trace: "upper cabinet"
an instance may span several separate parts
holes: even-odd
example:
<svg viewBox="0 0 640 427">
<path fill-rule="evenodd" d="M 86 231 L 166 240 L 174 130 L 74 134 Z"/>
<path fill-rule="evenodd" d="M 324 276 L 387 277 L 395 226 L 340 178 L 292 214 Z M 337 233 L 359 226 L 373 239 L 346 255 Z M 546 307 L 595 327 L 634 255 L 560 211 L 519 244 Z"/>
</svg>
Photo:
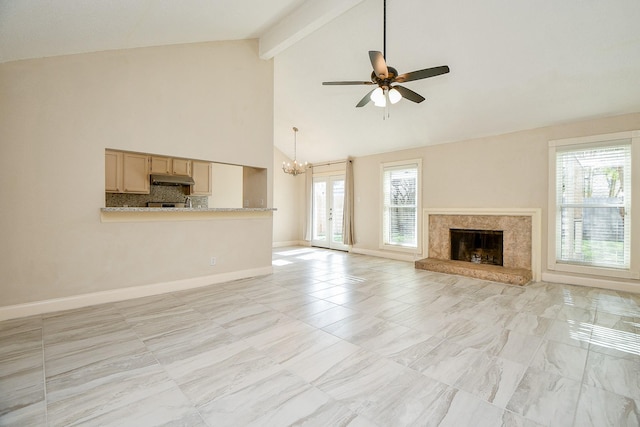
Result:
<svg viewBox="0 0 640 427">
<path fill-rule="evenodd" d="M 208 162 L 196 161 L 195 160 L 191 162 L 192 166 L 192 174 L 195 184 L 191 186 L 191 195 L 212 195 L 212 163 Z"/>
<path fill-rule="evenodd" d="M 123 155 L 123 185 L 125 194 L 126 193 L 150 194 L 149 165 L 150 161 L 149 156 L 145 155 L 125 152 Z"/>
<path fill-rule="evenodd" d="M 174 158 L 172 161 L 172 175 L 184 175 L 191 176 L 191 165 L 192 161 L 187 159 L 183 159 Z"/>
<path fill-rule="evenodd" d="M 150 172 L 153 174 L 172 174 L 172 159 L 167 157 L 151 156 L 151 167 Z"/>
<path fill-rule="evenodd" d="M 191 165 L 192 161 L 188 159 L 163 157 L 161 156 L 151 156 L 151 160 L 150 173 L 155 174 L 183 175 L 192 176 Z"/>
<path fill-rule="evenodd" d="M 150 194 L 149 168 L 149 156 L 140 154 L 122 152 L 107 150 L 105 152 L 105 191 L 109 193 L 125 193 Z"/>
<path fill-rule="evenodd" d="M 112 193 L 119 193 L 123 192 L 123 153 L 114 151 L 106 150 L 105 153 L 105 191 Z"/>
</svg>

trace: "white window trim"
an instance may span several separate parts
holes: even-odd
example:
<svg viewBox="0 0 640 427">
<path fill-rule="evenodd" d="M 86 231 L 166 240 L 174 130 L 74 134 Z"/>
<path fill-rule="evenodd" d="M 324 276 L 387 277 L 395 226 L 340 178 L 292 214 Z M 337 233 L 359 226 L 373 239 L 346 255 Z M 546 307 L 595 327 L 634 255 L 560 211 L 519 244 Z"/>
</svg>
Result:
<svg viewBox="0 0 640 427">
<path fill-rule="evenodd" d="M 380 195 L 379 220 L 379 249 L 408 253 L 419 255 L 422 253 L 422 173 L 422 158 L 380 163 L 379 193 Z M 383 231 L 384 211 L 384 192 L 383 188 L 384 182 L 384 169 L 391 167 L 411 166 L 412 165 L 417 165 L 417 187 L 416 191 L 417 201 L 416 211 L 417 218 L 416 247 L 407 247 L 396 245 L 386 244 L 384 241 Z"/>
<path fill-rule="evenodd" d="M 640 251 L 633 249 L 640 246 L 640 220 L 633 221 L 634 214 L 638 209 L 640 202 L 640 173 L 637 173 L 637 166 L 640 162 L 640 131 L 623 132 L 549 141 L 548 219 L 547 227 L 548 231 L 547 250 L 548 255 L 547 270 L 579 274 L 613 277 L 624 279 L 640 279 Z M 631 162 L 635 172 L 632 176 L 631 218 L 630 244 L 631 256 L 629 269 L 621 269 L 578 265 L 557 262 L 556 239 L 556 154 L 560 147 L 574 146 L 578 149 L 587 149 L 591 147 L 604 147 L 608 145 L 619 145 L 620 140 L 631 140 Z M 638 218 L 637 213 L 634 218 Z"/>
</svg>

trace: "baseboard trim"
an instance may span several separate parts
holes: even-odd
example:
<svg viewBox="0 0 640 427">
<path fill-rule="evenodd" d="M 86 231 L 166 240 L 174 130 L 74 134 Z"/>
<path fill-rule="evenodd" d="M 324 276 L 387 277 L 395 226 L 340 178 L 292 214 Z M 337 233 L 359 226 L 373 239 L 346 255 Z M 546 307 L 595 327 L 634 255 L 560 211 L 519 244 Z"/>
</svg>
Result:
<svg viewBox="0 0 640 427">
<path fill-rule="evenodd" d="M 147 285 L 124 288 L 39 301 L 21 304 L 0 307 L 0 321 L 5 320 L 78 308 L 105 303 L 114 302 L 172 292 L 203 287 L 219 283 L 259 276 L 273 274 L 273 266 L 264 267 L 237 271 L 193 278 Z"/>
<path fill-rule="evenodd" d="M 366 255 L 371 256 L 384 258 L 396 260 L 413 262 L 417 260 L 416 256 L 412 254 L 406 254 L 389 252 L 374 250 L 367 249 L 357 248 L 352 247 L 349 252 L 356 254 Z"/>
<path fill-rule="evenodd" d="M 294 246 L 309 246 L 308 242 L 302 241 L 283 241 L 281 242 L 273 242 L 272 245 L 273 248 L 283 247 Z"/>
<path fill-rule="evenodd" d="M 617 291 L 622 291 L 634 293 L 640 293 L 640 283 L 637 284 L 633 283 L 611 280 L 595 278 L 572 276 L 548 272 L 544 272 L 542 275 L 542 281 L 549 282 L 574 285 L 612 290 Z"/>
</svg>

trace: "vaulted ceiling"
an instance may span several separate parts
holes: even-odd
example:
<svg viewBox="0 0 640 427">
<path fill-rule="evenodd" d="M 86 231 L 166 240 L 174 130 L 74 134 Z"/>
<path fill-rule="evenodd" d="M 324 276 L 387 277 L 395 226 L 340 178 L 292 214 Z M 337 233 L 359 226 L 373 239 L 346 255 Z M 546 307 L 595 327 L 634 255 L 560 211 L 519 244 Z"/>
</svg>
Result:
<svg viewBox="0 0 640 427">
<path fill-rule="evenodd" d="M 401 73 L 446 64 L 451 68 L 450 74 L 404 84 L 427 99 L 419 105 L 403 99 L 385 111 L 370 104 L 362 108 L 354 108 L 370 86 L 322 86 L 320 82 L 338 80 L 368 80 L 371 70 L 367 51 L 383 49 L 382 0 L 113 0 L 109 1 L 59 0 L 0 0 L 0 62 L 31 58 L 125 48 L 206 41 L 260 38 L 260 56 L 274 60 L 274 144 L 289 156 L 293 156 L 293 126 L 298 127 L 298 159 L 317 162 L 454 141 L 550 125 L 640 111 L 640 3 L 636 0 L 547 0 L 525 1 L 501 0 L 387 0 L 387 62 Z"/>
</svg>

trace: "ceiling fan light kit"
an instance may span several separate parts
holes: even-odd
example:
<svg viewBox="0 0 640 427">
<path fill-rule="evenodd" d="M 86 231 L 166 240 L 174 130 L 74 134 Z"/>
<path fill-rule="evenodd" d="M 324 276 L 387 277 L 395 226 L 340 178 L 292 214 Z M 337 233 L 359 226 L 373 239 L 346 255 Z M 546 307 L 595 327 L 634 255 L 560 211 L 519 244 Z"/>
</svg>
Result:
<svg viewBox="0 0 640 427">
<path fill-rule="evenodd" d="M 383 48 L 384 52 L 374 51 L 369 51 L 369 56 L 373 71 L 371 75 L 371 81 L 345 81 L 323 82 L 322 85 L 377 85 L 378 87 L 372 90 L 364 96 L 355 107 L 363 107 L 371 101 L 378 107 L 387 107 L 389 103 L 394 104 L 404 98 L 415 103 L 420 103 L 426 99 L 414 91 L 397 84 L 423 79 L 449 73 L 450 69 L 446 65 L 419 70 L 399 75 L 396 69 L 386 64 L 386 0 L 384 0 L 383 5 Z"/>
</svg>

